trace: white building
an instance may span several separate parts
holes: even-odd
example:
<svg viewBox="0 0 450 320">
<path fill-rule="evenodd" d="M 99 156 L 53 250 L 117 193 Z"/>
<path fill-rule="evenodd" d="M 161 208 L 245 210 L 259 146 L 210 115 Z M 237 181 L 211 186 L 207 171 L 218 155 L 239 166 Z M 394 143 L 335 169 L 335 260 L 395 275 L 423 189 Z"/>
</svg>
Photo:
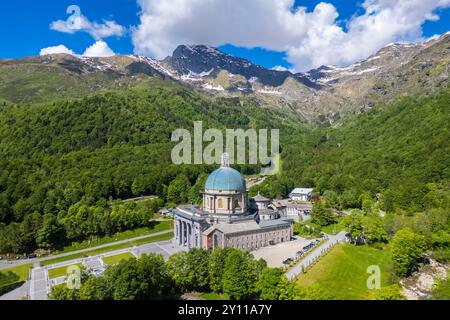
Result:
<svg viewBox="0 0 450 320">
<path fill-rule="evenodd" d="M 291 192 L 289 196 L 292 201 L 303 201 L 307 202 L 311 201 L 313 189 L 309 188 L 296 188 Z"/>
</svg>

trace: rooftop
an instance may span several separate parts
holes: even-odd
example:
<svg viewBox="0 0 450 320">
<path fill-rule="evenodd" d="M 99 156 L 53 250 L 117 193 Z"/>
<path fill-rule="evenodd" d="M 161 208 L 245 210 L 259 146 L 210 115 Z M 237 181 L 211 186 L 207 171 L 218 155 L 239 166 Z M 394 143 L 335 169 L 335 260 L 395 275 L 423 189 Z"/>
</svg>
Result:
<svg viewBox="0 0 450 320">
<path fill-rule="evenodd" d="M 292 194 L 308 194 L 312 193 L 314 189 L 310 188 L 298 188 L 294 189 L 291 193 Z"/>
<path fill-rule="evenodd" d="M 237 223 L 231 223 L 233 224 L 226 223 L 222 223 L 216 224 L 207 229 L 204 233 L 209 234 L 215 230 L 218 230 L 225 234 L 233 234 L 252 231 L 258 231 L 262 229 L 266 229 L 281 226 L 290 226 L 291 222 L 287 220 L 278 219 L 278 220 L 263 221 L 259 224 L 254 221 L 249 222 Z"/>
<path fill-rule="evenodd" d="M 269 202 L 270 200 L 259 194 L 256 196 L 252 198 L 257 202 Z"/>
</svg>

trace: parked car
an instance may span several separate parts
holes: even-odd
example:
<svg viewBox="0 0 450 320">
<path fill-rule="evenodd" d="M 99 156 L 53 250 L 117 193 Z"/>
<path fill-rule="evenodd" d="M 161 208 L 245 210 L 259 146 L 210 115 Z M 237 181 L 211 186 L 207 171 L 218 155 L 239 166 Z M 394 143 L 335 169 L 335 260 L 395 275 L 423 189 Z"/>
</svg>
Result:
<svg viewBox="0 0 450 320">
<path fill-rule="evenodd" d="M 285 265 L 289 265 L 293 260 L 290 258 L 289 258 L 283 261 L 284 266 Z"/>
</svg>

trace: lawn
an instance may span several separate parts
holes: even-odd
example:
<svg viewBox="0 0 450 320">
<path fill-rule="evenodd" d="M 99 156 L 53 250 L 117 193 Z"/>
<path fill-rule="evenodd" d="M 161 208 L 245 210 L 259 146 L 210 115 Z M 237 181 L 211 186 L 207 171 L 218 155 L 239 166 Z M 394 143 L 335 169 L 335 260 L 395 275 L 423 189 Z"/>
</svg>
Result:
<svg viewBox="0 0 450 320">
<path fill-rule="evenodd" d="M 165 221 L 155 221 L 155 225 L 150 228 L 141 228 L 118 233 L 114 235 L 81 242 L 79 243 L 75 243 L 69 246 L 64 247 L 64 249 L 54 252 L 53 254 L 58 254 L 71 252 L 85 249 L 119 241 L 125 240 L 148 235 L 172 229 L 173 227 L 173 220 L 167 220 Z"/>
<path fill-rule="evenodd" d="M 77 266 L 78 267 L 81 269 L 83 269 L 83 265 L 80 263 L 72 265 L 51 269 L 48 272 L 50 280 L 51 279 L 59 278 L 60 277 L 67 276 L 67 272 L 69 267 Z"/>
<path fill-rule="evenodd" d="M 0 271 L 0 295 L 4 294 L 8 292 L 18 286 L 24 281 L 28 279 L 29 274 L 29 270 L 33 267 L 33 264 L 27 264 L 15 267 L 14 267 Z"/>
<path fill-rule="evenodd" d="M 367 272 L 368 267 L 374 265 L 379 265 L 381 272 L 381 286 L 387 286 L 390 264 L 390 251 L 387 249 L 382 250 L 373 248 L 368 246 L 355 246 L 348 244 L 344 244 L 336 247 L 324 257 L 305 274 L 301 274 L 296 284 L 300 287 L 309 287 L 313 285 L 317 285 L 337 299 L 342 300 L 362 300 L 371 299 L 373 292 L 367 288 L 367 279 L 371 276 Z"/>
<path fill-rule="evenodd" d="M 117 250 L 124 249 L 149 243 L 163 241 L 172 239 L 174 235 L 173 235 L 172 231 L 168 233 L 159 235 L 143 239 L 131 241 L 98 249 L 66 256 L 58 258 L 51 259 L 41 262 L 41 266 L 45 266 L 67 261 L 73 260 L 85 257 L 93 256 L 108 252 Z"/>
<path fill-rule="evenodd" d="M 323 227 L 313 223 L 310 221 L 305 222 L 305 224 L 315 228 L 320 228 L 322 231 L 323 232 L 330 235 L 334 235 L 344 230 L 344 226 L 342 224 L 342 220 L 341 218 L 338 222 L 338 223 L 326 226 Z"/>
<path fill-rule="evenodd" d="M 34 265 L 30 263 L 30 264 L 21 265 L 16 267 L 14 267 L 0 271 L 1 274 L 6 274 L 10 272 L 11 272 L 18 276 L 20 278 L 17 280 L 22 281 L 27 280 L 29 275 L 29 271 L 33 266 Z"/>
<path fill-rule="evenodd" d="M 128 260 L 129 259 L 134 258 L 134 255 L 129 252 L 102 258 L 104 264 L 109 265 L 114 265 L 124 260 Z"/>
</svg>

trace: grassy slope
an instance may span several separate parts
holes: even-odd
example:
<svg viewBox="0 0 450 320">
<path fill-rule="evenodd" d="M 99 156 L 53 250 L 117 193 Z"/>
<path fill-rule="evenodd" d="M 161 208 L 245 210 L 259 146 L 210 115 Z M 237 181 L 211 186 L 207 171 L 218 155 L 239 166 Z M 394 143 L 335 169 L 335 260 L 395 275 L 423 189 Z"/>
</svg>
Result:
<svg viewBox="0 0 450 320">
<path fill-rule="evenodd" d="M 51 279 L 60 278 L 58 277 L 66 276 L 69 267 L 76 266 L 80 268 L 81 270 L 83 267 L 84 266 L 80 263 L 69 266 L 65 266 L 57 268 L 51 269 L 48 272 L 50 280 Z"/>
<path fill-rule="evenodd" d="M 15 267 L 14 267 L 0 271 L 0 273 L 5 273 L 12 272 L 18 276 L 19 277 L 19 281 L 23 281 L 27 279 L 29 274 L 29 270 L 31 269 L 33 265 L 31 264 L 25 264 L 27 265 L 23 265 Z"/>
<path fill-rule="evenodd" d="M 0 295 L 5 293 L 12 289 L 13 288 L 21 282 L 27 280 L 29 275 L 29 270 L 34 266 L 31 264 L 25 264 L 27 265 L 23 265 L 3 270 L 0 271 L 1 276 L 5 275 L 7 277 L 2 281 L 0 281 L 0 290 L 1 294 Z M 17 278 L 13 279 L 8 276 L 7 276 L 11 271 Z"/>
<path fill-rule="evenodd" d="M 128 252 L 116 255 L 115 255 L 102 258 L 104 264 L 109 265 L 113 265 L 117 264 L 123 260 L 127 260 L 133 258 L 134 256 L 134 255 Z"/>
<path fill-rule="evenodd" d="M 60 254 L 75 251 L 82 250 L 87 248 L 94 247 L 128 239 L 134 238 L 164 231 L 169 230 L 173 228 L 173 221 L 171 220 L 159 222 L 156 226 L 151 229 L 149 228 L 141 228 L 118 233 L 112 236 L 107 236 L 94 240 L 89 241 L 85 241 L 81 243 L 77 243 L 70 246 L 65 247 L 63 250 L 55 252 L 54 254 Z"/>
<path fill-rule="evenodd" d="M 389 261 L 389 250 L 380 250 L 365 246 L 356 246 L 345 244 L 335 248 L 315 265 L 305 274 L 300 276 L 297 283 L 300 287 L 309 287 L 316 284 L 336 298 L 342 300 L 362 300 L 371 298 L 372 292 L 367 289 L 366 281 L 370 275 L 366 272 L 368 267 L 372 265 L 378 265 L 381 270 L 381 276 L 382 286 L 387 285 L 388 275 L 390 262 Z"/>
</svg>

